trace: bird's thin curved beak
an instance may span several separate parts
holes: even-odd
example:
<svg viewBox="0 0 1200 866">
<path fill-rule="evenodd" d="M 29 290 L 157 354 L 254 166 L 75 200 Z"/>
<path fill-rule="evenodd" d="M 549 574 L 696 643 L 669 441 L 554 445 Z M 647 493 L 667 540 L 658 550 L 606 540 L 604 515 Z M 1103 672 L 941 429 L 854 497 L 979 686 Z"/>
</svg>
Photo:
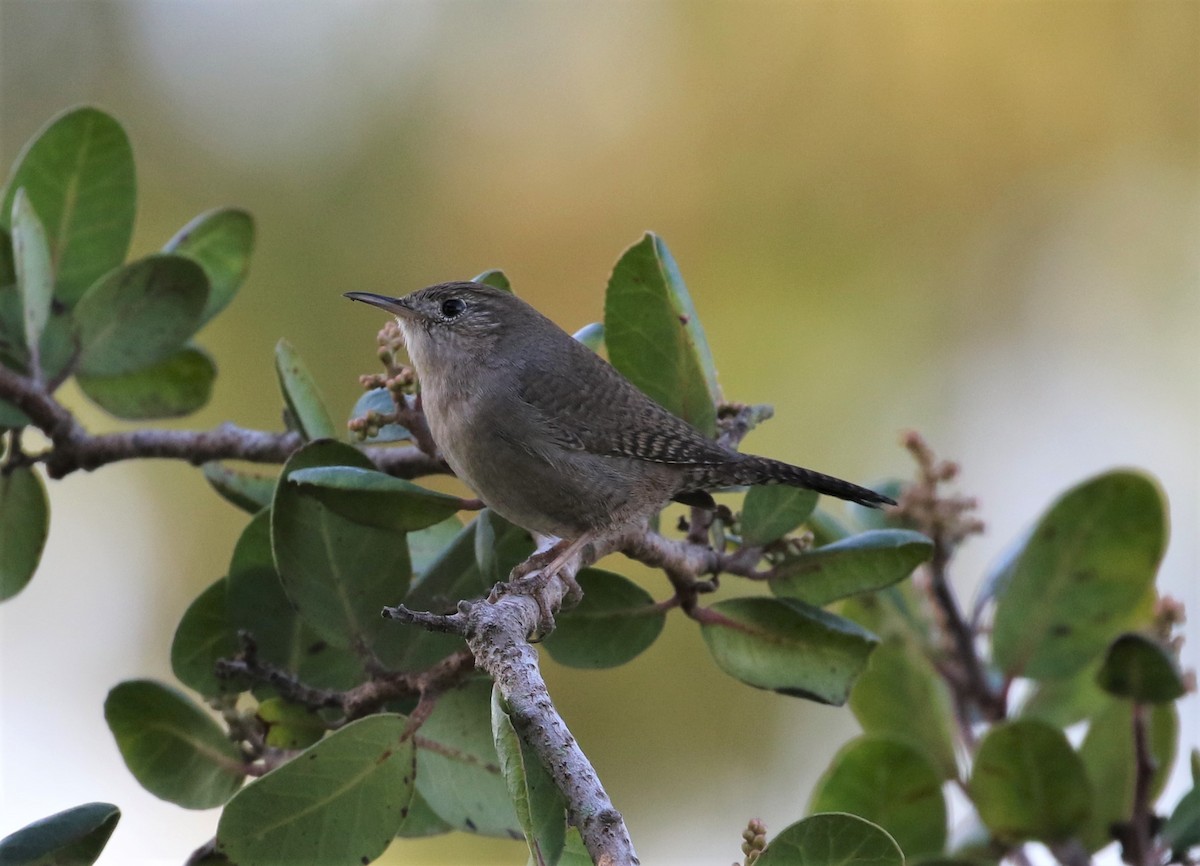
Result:
<svg viewBox="0 0 1200 866">
<path fill-rule="evenodd" d="M 410 318 L 417 318 L 418 314 L 404 300 L 368 292 L 346 292 L 343 297 L 369 304 L 380 308 L 399 316 Z"/>
</svg>

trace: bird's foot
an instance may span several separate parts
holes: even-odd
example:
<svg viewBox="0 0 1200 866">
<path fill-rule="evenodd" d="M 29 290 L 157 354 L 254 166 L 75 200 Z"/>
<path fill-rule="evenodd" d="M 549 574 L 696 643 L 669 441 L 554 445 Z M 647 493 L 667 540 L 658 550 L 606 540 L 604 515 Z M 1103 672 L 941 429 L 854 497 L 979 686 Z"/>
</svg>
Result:
<svg viewBox="0 0 1200 866">
<path fill-rule="evenodd" d="M 578 604 L 583 594 L 573 572 L 565 567 L 569 560 L 578 553 L 587 539 L 582 538 L 572 541 L 560 540 L 546 550 L 535 553 L 514 568 L 506 584 L 499 584 L 492 590 L 492 598 L 509 591 L 529 596 L 536 602 L 539 612 L 538 623 L 528 640 L 538 643 L 551 633 L 555 627 L 554 612 L 559 607 L 571 608 Z M 562 580 L 565 588 L 560 600 L 550 601 L 547 597 L 547 587 L 555 575 Z"/>
</svg>

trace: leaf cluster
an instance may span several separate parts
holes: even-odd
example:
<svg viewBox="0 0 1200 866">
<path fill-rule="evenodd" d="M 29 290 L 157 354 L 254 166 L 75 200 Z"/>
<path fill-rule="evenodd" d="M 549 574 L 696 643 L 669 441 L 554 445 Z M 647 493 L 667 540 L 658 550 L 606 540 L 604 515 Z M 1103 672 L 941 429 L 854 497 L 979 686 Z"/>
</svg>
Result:
<svg viewBox="0 0 1200 866">
<path fill-rule="evenodd" d="M 1138 472 L 1108 472 L 1063 494 L 986 583 L 968 619 L 950 593 L 948 564 L 965 533 L 918 453 L 920 476 L 886 517 L 860 510 L 845 522 L 818 508 L 816 494 L 780 486 L 734 491 L 736 508 L 690 511 L 677 540 L 653 529 L 621 550 L 665 571 L 663 596 L 599 567 L 578 572 L 583 601 L 561 614 L 543 649 L 561 664 L 579 668 L 618 667 L 651 647 L 672 610 L 695 622 L 717 667 L 747 685 L 851 709 L 864 730 L 835 756 L 811 797 L 809 817 L 747 849 L 747 863 L 993 863 L 1034 839 L 1071 864 L 1116 840 L 1132 863 L 1184 857 L 1200 840 L 1200 795 L 1193 789 L 1164 823 L 1152 811 L 1179 739 L 1173 703 L 1186 691 L 1154 580 L 1166 542 L 1165 504 L 1155 483 Z M 583 839 L 567 820 L 573 808 L 531 746 L 524 718 L 517 717 L 456 635 L 400 626 L 379 616 L 385 605 L 448 613 L 463 600 L 483 598 L 534 550 L 534 539 L 490 510 L 399 477 L 395 454 L 423 453 L 428 471 L 441 471 L 418 405 L 419 382 L 400 360 L 394 329 L 379 334 L 385 374 L 372 375 L 346 426 L 334 422 L 312 373 L 285 340 L 274 356 L 287 430 L 265 451 L 230 451 L 282 464 L 266 473 L 181 452 L 247 520 L 223 574 L 194 600 L 178 625 L 170 652 L 173 673 L 185 688 L 147 680 L 122 681 L 109 692 L 104 715 L 129 770 L 149 792 L 187 809 L 222 808 L 214 839 L 194 861 L 333 866 L 371 862 L 395 840 L 456 831 L 527 840 L 533 864 L 588 862 Z M 57 387 L 73 376 L 86 397 L 118 418 L 143 420 L 189 414 L 207 401 L 217 367 L 192 338 L 231 301 L 248 270 L 254 223 L 239 209 L 218 209 L 196 218 L 158 251 L 126 262 L 136 199 L 132 151 L 118 122 L 94 108 L 80 108 L 54 119 L 23 151 L 4 189 L 0 231 L 0 599 L 19 593 L 35 571 L 49 528 L 49 509 L 39 464 L 77 440 L 55 428 Z M 576 335 L 652 397 L 700 429 L 733 445 L 770 411 L 725 403 L 704 332 L 678 267 L 662 239 L 648 233 L 619 257 L 605 291 L 604 319 Z M 29 826 L 0 841 L 0 864 L 93 863 L 120 818 L 116 806 L 89 803 Z M 945 789 L 965 790 L 981 828 L 968 842 L 948 838 Z M 722 572 L 743 579 L 750 592 L 705 605 Z M 28 453 L 22 433 L 35 426 L 52 441 L 46 453 Z M 476 279 L 512 291 L 504 273 L 490 270 Z M 1077 748 L 1064 732 L 1078 723 L 1087 729 Z"/>
</svg>

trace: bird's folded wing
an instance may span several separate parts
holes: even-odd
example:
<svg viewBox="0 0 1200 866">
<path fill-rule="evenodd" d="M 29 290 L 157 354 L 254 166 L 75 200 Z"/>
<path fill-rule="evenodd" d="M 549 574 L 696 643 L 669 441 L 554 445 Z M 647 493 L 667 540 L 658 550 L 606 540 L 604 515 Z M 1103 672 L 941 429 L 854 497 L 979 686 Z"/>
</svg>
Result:
<svg viewBox="0 0 1200 866">
<path fill-rule="evenodd" d="M 520 399 L 535 416 L 543 432 L 564 448 L 602 455 L 681 465 L 712 465 L 729 461 L 733 452 L 718 444 L 644 394 L 608 364 L 581 346 L 594 362 L 582 370 L 575 364 L 524 369 L 517 391 Z"/>
</svg>

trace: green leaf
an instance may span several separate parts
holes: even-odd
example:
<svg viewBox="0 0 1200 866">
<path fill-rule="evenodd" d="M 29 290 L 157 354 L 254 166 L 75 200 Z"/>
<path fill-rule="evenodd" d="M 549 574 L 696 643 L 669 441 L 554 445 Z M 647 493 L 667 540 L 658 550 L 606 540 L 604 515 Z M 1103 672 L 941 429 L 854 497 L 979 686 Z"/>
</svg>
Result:
<svg viewBox="0 0 1200 866">
<path fill-rule="evenodd" d="M 1020 717 L 1039 719 L 1055 727 L 1064 729 L 1093 715 L 1109 703 L 1110 698 L 1099 686 L 1096 681 L 1097 666 L 1090 666 L 1070 678 L 1058 680 L 1048 680 L 1037 683 L 1020 710 Z"/>
<path fill-rule="evenodd" d="M 585 326 L 573 334 L 573 338 L 582 343 L 593 351 L 598 353 L 604 349 L 604 324 L 600 322 L 594 322 Z"/>
<path fill-rule="evenodd" d="M 287 407 L 291 416 L 299 427 L 300 432 L 306 440 L 337 439 L 337 431 L 314 379 L 290 343 L 282 339 L 277 343 L 275 356 L 277 372 Z"/>
<path fill-rule="evenodd" d="M 79 372 L 91 376 L 112 376 L 141 370 L 164 361 L 176 353 L 197 329 L 208 292 L 207 279 L 198 264 L 179 256 L 153 255 L 113 271 L 93 285 L 80 299 L 74 310 L 80 345 Z"/>
<path fill-rule="evenodd" d="M 567 826 L 566 801 L 543 766 L 534 754 L 528 750 L 514 728 L 498 689 L 492 686 L 492 732 L 500 767 L 530 850 L 531 862 L 539 864 L 557 864 L 563 851 Z"/>
<path fill-rule="evenodd" d="M 109 692 L 104 708 L 106 720 L 129 770 L 143 787 L 156 796 L 186 808 L 205 809 L 220 805 L 228 800 L 242 784 L 244 771 L 239 751 L 213 719 L 181 693 L 167 686 L 147 679 L 121 682 Z"/>
<path fill-rule="evenodd" d="M 701 630 L 710 652 L 723 671 L 750 685 L 834 705 L 843 705 L 854 681 L 864 668 L 878 639 L 855 623 L 799 601 L 757 597 L 726 600 L 715 604 L 709 609 L 730 623 L 703 622 Z"/>
<path fill-rule="evenodd" d="M 816 545 L 825 546 L 849 537 L 853 534 L 851 528 L 838 517 L 824 509 L 817 507 L 806 521 L 808 528 L 813 534 Z"/>
<path fill-rule="evenodd" d="M 775 595 L 797 599 L 819 607 L 848 596 L 881 589 L 908 577 L 917 566 L 931 557 L 933 548 L 932 541 L 913 530 L 870 530 L 804 553 L 785 561 L 776 568 L 776 575 L 768 581 Z"/>
<path fill-rule="evenodd" d="M 307 708 L 287 701 L 281 698 L 276 697 L 264 700 L 259 703 L 256 716 L 267 730 L 265 741 L 269 747 L 293 750 L 304 749 L 320 741 L 327 730 L 327 726 L 319 716 Z"/>
<path fill-rule="evenodd" d="M 403 602 L 412 609 L 452 609 L 458 600 L 485 594 L 499 577 L 485 577 L 480 567 L 480 558 L 485 559 L 490 574 L 505 575 L 517 564 L 527 558 L 535 548 L 528 532 L 506 521 L 489 509 L 484 509 L 460 533 L 427 568 Z M 479 548 L 486 549 L 486 557 L 476 556 Z M 478 535 L 481 526 L 487 537 L 481 540 Z"/>
<path fill-rule="evenodd" d="M 642 391 L 706 435 L 716 434 L 716 405 L 722 401 L 713 360 L 700 321 L 680 273 L 664 242 L 650 232 L 625 252 L 615 266 L 607 288 L 604 320 L 606 345 L 610 362 Z"/>
<path fill-rule="evenodd" d="M 364 680 L 361 663 L 351 651 L 331 645 L 323 639 L 299 616 L 287 597 L 275 568 L 271 547 L 270 511 L 264 510 L 253 518 L 243 531 L 235 547 L 228 573 L 227 607 L 230 626 L 233 631 L 246 631 L 253 637 L 260 659 L 297 674 L 305 682 L 316 687 L 346 689 Z"/>
<path fill-rule="evenodd" d="M 787 827 L 773 838 L 757 860 L 754 866 L 904 866 L 904 855 L 894 839 L 883 829 L 867 820 L 853 815 L 838 813 L 825 813 L 811 816 Z"/>
<path fill-rule="evenodd" d="M 397 836 L 404 838 L 421 838 L 448 833 L 454 829 L 438 817 L 415 789 L 406 817 L 397 832 Z"/>
<path fill-rule="evenodd" d="M 45 226 L 57 280 L 55 296 L 68 307 L 74 304 L 95 280 L 123 262 L 132 235 L 136 196 L 133 154 L 125 132 L 116 120 L 93 107 L 74 108 L 56 117 L 25 146 L 6 185 L 0 213 L 0 226 L 8 230 L 16 191 L 23 187 Z"/>
<path fill-rule="evenodd" d="M 433 563 L 439 559 L 447 547 L 455 542 L 464 526 L 457 516 L 453 516 L 424 529 L 408 533 L 407 537 L 414 576 L 414 582 L 426 573 Z"/>
<path fill-rule="evenodd" d="M 35 572 L 44 548 L 49 528 L 49 503 L 42 479 L 32 467 L 17 467 L 6 473 L 0 473 L 0 600 L 11 598 L 26 586 Z"/>
<path fill-rule="evenodd" d="M 356 466 L 368 470 L 374 465 L 353 447 L 328 440 L 314 442 L 292 455 L 285 466 L 272 506 L 271 533 L 275 564 L 288 597 L 300 614 L 323 639 L 340 647 L 352 647 L 364 641 L 369 646 L 385 628 L 395 632 L 401 631 L 380 617 L 381 609 L 402 599 L 408 588 L 411 574 L 405 534 L 362 525 L 336 513 L 300 486 L 287 481 L 293 472 L 320 466 Z"/>
<path fill-rule="evenodd" d="M 941 852 L 945 844 L 947 815 L 945 800 L 941 789 L 942 778 L 922 753 L 904 743 L 884 738 L 866 736 L 850 740 L 838 753 L 817 783 L 810 806 L 810 812 L 846 812 L 866 819 L 886 830 L 908 856 Z"/>
<path fill-rule="evenodd" d="M 235 633 L 230 627 L 226 603 L 227 583 L 224 577 L 213 583 L 190 604 L 176 630 L 171 648 L 171 664 L 173 673 L 184 684 L 207 697 L 213 697 L 223 692 L 239 690 L 231 681 L 219 679 L 214 672 L 217 659 L 233 657 L 239 649 Z"/>
<path fill-rule="evenodd" d="M 384 388 L 375 388 L 365 392 L 356 402 L 350 413 L 351 420 L 363 417 L 372 411 L 388 417 L 397 410 L 390 392 Z M 382 426 L 376 435 L 367 437 L 363 441 L 375 444 L 387 443 L 411 439 L 411 432 L 401 425 L 396 423 L 387 423 Z M 413 398 L 405 396 L 409 401 Z"/>
<path fill-rule="evenodd" d="M 461 508 L 461 498 L 439 493 L 379 471 L 355 466 L 322 466 L 306 469 L 298 469 L 287 475 L 288 483 L 296 485 L 334 512 L 360 524 L 401 532 L 424 529 L 455 515 Z"/>
<path fill-rule="evenodd" d="M 1112 841 L 1111 825 L 1120 822 L 1128 822 L 1132 815 L 1136 774 L 1136 761 L 1133 736 L 1133 706 L 1128 702 L 1109 698 L 1104 706 L 1090 721 L 1087 733 L 1079 749 L 1079 756 L 1083 763 L 1090 783 L 1092 802 L 1089 818 L 1077 835 L 1090 853 L 1097 851 Z M 1154 706 L 1147 714 L 1147 729 L 1149 749 L 1157 767 L 1150 783 L 1151 800 L 1157 797 L 1165 784 L 1174 759 L 1178 733 L 1178 717 L 1172 704 Z"/>
<path fill-rule="evenodd" d="M 206 305 L 201 316 L 201 322 L 207 322 L 227 306 L 234 296 L 248 272 L 250 256 L 254 246 L 255 232 L 253 219 L 247 211 L 234 208 L 218 208 L 199 215 L 180 230 L 164 247 L 164 252 L 185 256 L 201 265 L 208 278 L 210 290 Z"/>
<path fill-rule="evenodd" d="M 985 824 L 998 839 L 1008 844 L 1030 839 L 1050 842 L 1064 840 L 1078 831 L 1088 818 L 1092 794 L 1083 763 L 1061 731 L 1037 720 L 1023 719 L 996 725 L 985 736 L 978 749 L 968 792 Z"/>
<path fill-rule="evenodd" d="M 52 262 L 44 228 L 22 188 L 17 191 L 13 203 L 12 226 L 12 249 L 18 290 L 22 301 L 25 346 L 31 350 L 36 348 L 31 365 L 40 375 L 40 342 L 50 317 L 54 286 Z"/>
<path fill-rule="evenodd" d="M 651 645 L 661 633 L 666 617 L 665 612 L 657 608 L 651 595 L 627 578 L 611 572 L 590 568 L 579 572 L 576 579 L 585 593 L 577 607 L 557 614 L 555 631 L 542 644 L 554 660 L 570 667 L 595 669 L 619 666 L 631 660 Z"/>
<path fill-rule="evenodd" d="M 417 733 L 417 790 L 437 815 L 454 828 L 489 836 L 522 838 L 522 830 L 500 768 L 491 729 L 491 683 L 484 679 L 474 679 L 441 695 L 434 710 Z"/>
<path fill-rule="evenodd" d="M 107 803 L 96 802 L 73 807 L 30 824 L 0 840 L 0 864 L 7 866 L 89 866 L 99 857 L 118 822 L 121 814 L 117 806 Z"/>
<path fill-rule="evenodd" d="M 895 636 L 885 639 L 871 654 L 867 668 L 858 679 L 850 693 L 849 706 L 865 732 L 904 742 L 921 751 L 945 779 L 953 779 L 957 773 L 953 734 L 954 716 L 951 696 L 948 688 L 926 655 L 913 640 Z"/>
<path fill-rule="evenodd" d="M 814 491 L 780 485 L 751 487 L 744 499 L 741 517 L 742 541 L 745 546 L 762 546 L 778 539 L 800 526 L 812 513 L 819 495 Z"/>
<path fill-rule="evenodd" d="M 1040 680 L 1069 677 L 1099 656 L 1111 639 L 1134 624 L 1131 620 L 1154 579 L 1166 542 L 1166 515 L 1161 491 L 1151 478 L 1133 471 L 1113 471 L 1094 478 L 1065 493 L 1040 520 L 1019 556 L 1008 584 L 998 595 L 993 634 L 994 659 L 1004 672 Z"/>
<path fill-rule="evenodd" d="M 31 420 L 14 405 L 4 400 L 0 400 L 0 431 L 19 428 L 27 426 L 31 424 Z"/>
<path fill-rule="evenodd" d="M 483 272 L 474 277 L 471 281 L 484 284 L 506 292 L 513 293 L 510 281 L 502 270 L 496 269 L 491 269 Z"/>
<path fill-rule="evenodd" d="M 229 502 L 247 512 L 254 514 L 271 504 L 278 479 L 278 473 L 266 474 L 250 471 L 221 462 L 213 461 L 202 464 L 201 468 L 205 479 L 216 492 Z"/>
<path fill-rule="evenodd" d="M 578 829 L 572 826 L 567 831 L 563 853 L 559 860 L 558 866 L 592 866 L 593 862 L 580 833 Z"/>
<path fill-rule="evenodd" d="M 1097 681 L 1103 689 L 1111 694 L 1142 703 L 1164 703 L 1173 701 L 1183 696 L 1186 690 L 1177 661 L 1172 651 L 1153 638 L 1137 633 L 1127 633 L 1119 636 L 1110 644 L 1103 663 L 1097 675 Z"/>
<path fill-rule="evenodd" d="M 110 376 L 91 376 L 81 373 L 76 377 L 80 388 L 92 401 L 116 417 L 128 420 L 142 420 L 178 417 L 193 413 L 208 404 L 217 372 L 215 363 L 206 351 L 196 346 L 186 346 L 165 359 L 146 368 Z"/>
<path fill-rule="evenodd" d="M 240 866 L 361 866 L 381 856 L 400 826 L 413 793 L 413 747 L 411 738 L 404 737 L 407 720 L 400 715 L 380 714 L 355 721 L 243 789 L 224 809 L 217 830 L 217 849 Z"/>
<path fill-rule="evenodd" d="M 1172 852 L 1182 853 L 1200 845 L 1200 787 L 1194 787 L 1183 796 L 1162 828 L 1161 836 Z M 1176 856 L 1177 861 L 1183 859 Z"/>
</svg>

